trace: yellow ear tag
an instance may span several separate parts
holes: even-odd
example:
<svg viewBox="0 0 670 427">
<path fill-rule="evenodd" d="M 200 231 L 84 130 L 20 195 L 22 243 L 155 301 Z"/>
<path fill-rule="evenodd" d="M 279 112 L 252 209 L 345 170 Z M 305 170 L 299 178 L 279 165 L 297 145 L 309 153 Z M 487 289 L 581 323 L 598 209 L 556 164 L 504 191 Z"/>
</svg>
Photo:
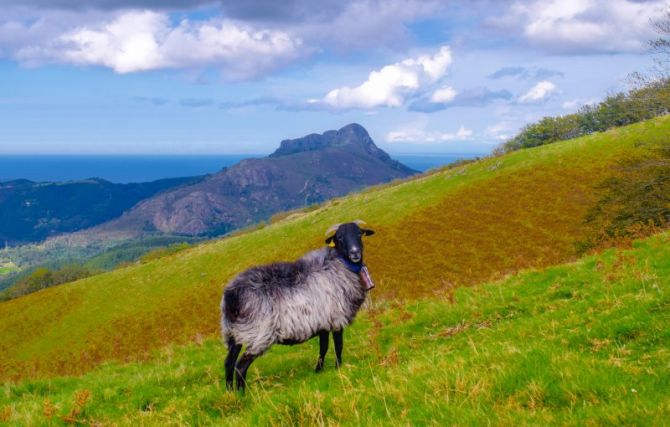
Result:
<svg viewBox="0 0 670 427">
<path fill-rule="evenodd" d="M 332 241 L 328 244 L 329 247 L 333 247 L 333 248 L 335 247 L 335 243 L 336 242 Z"/>
</svg>

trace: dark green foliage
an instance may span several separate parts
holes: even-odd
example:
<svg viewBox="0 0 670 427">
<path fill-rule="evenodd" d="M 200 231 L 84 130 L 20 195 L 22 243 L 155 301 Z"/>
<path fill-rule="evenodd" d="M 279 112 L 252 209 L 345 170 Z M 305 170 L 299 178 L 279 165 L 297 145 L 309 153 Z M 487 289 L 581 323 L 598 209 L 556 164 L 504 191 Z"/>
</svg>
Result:
<svg viewBox="0 0 670 427">
<path fill-rule="evenodd" d="M 601 132 L 611 128 L 624 126 L 653 118 L 670 112 L 670 80 L 664 80 L 649 84 L 625 94 L 619 93 L 608 97 L 598 105 L 587 105 L 581 108 L 577 113 L 556 117 L 545 117 L 538 122 L 525 126 L 519 134 L 504 144 L 499 151 L 506 152 L 548 144 L 558 141 L 570 139 L 596 132 Z"/>
<path fill-rule="evenodd" d="M 56 270 L 52 270 L 42 267 L 35 269 L 28 275 L 17 282 L 12 286 L 0 294 L 0 301 L 7 300 L 15 298 L 44 289 L 61 284 L 78 280 L 99 273 L 81 265 L 68 265 Z"/>
<path fill-rule="evenodd" d="M 666 226 L 670 221 L 670 140 L 661 144 L 651 147 L 642 155 L 636 158 L 623 160 L 617 167 L 619 173 L 601 183 L 600 187 L 604 192 L 602 197 L 586 216 L 586 222 L 592 227 L 592 234 L 588 241 L 583 243 L 583 250 L 625 237 L 636 237 Z"/>
</svg>

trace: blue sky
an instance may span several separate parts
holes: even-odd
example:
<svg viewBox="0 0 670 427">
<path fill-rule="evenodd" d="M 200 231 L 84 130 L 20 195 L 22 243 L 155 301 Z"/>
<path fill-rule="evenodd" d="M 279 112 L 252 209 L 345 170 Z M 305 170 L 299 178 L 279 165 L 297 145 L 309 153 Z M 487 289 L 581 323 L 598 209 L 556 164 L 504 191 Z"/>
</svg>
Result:
<svg viewBox="0 0 670 427">
<path fill-rule="evenodd" d="M 392 153 L 442 153 L 487 152 L 527 124 L 544 116 L 570 113 L 613 92 L 625 90 L 627 74 L 651 67 L 645 41 L 655 37 L 650 24 L 665 6 L 665 0 L 444 1 L 416 0 L 289 1 L 247 0 L 191 2 L 189 8 L 173 0 L 96 0 L 85 2 L 70 0 L 0 0 L 0 154 L 24 153 L 145 154 L 270 153 L 282 139 L 338 128 L 355 121 L 366 127 L 379 146 Z"/>
</svg>

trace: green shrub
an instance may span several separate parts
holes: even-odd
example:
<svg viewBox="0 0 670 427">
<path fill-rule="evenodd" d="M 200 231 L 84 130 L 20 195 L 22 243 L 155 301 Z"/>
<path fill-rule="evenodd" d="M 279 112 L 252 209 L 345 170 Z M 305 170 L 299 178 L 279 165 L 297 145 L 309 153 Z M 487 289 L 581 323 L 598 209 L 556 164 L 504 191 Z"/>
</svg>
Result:
<svg viewBox="0 0 670 427">
<path fill-rule="evenodd" d="M 558 141 L 570 139 L 596 132 L 601 132 L 616 127 L 624 126 L 653 118 L 670 112 L 670 80 L 662 80 L 634 90 L 609 96 L 599 104 L 583 106 L 577 113 L 556 117 L 546 117 L 535 123 L 525 126 L 518 135 L 503 144 L 501 151 L 506 152 L 548 144 Z"/>
<path fill-rule="evenodd" d="M 16 298 L 31 293 L 54 286 L 74 281 L 88 277 L 98 273 L 98 271 L 92 270 L 86 267 L 79 265 L 67 265 L 54 271 L 44 267 L 38 267 L 26 276 L 20 279 L 13 285 L 0 294 L 0 301 Z"/>
<path fill-rule="evenodd" d="M 605 181 L 599 186 L 604 192 L 602 197 L 586 215 L 585 221 L 592 229 L 591 236 L 584 242 L 580 242 L 580 249 L 586 250 L 624 238 L 636 238 L 667 226 L 670 222 L 670 140 L 649 148 L 643 155 L 621 161 L 617 167 L 618 173 Z"/>
</svg>

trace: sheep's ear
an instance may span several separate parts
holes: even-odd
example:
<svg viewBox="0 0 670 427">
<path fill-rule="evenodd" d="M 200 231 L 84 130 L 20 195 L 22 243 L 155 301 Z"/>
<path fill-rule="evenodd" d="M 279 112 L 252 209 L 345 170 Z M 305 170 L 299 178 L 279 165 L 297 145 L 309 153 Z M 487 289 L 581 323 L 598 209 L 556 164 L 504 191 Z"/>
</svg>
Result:
<svg viewBox="0 0 670 427">
<path fill-rule="evenodd" d="M 364 236 L 369 236 L 375 234 L 375 231 L 370 229 L 365 229 L 361 228 L 361 231 Z"/>
<path fill-rule="evenodd" d="M 341 224 L 337 223 L 339 224 L 335 224 L 328 228 L 328 230 L 323 234 L 327 237 L 329 237 L 335 234 Z"/>
<path fill-rule="evenodd" d="M 327 245 L 331 245 L 334 241 L 335 235 L 333 235 L 329 237 L 325 240 L 325 242 Z"/>
</svg>

